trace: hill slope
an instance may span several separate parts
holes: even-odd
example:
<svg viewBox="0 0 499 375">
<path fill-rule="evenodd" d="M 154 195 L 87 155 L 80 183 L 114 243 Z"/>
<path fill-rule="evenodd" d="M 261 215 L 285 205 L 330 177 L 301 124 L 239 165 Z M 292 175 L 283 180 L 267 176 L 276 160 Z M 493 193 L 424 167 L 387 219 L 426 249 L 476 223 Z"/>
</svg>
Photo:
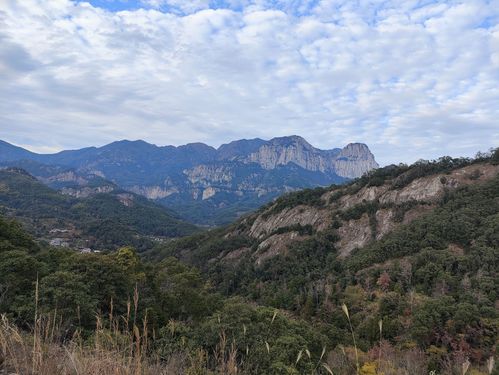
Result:
<svg viewBox="0 0 499 375">
<path fill-rule="evenodd" d="M 138 195 L 120 190 L 114 186 L 111 190 L 104 190 L 83 198 L 78 198 L 58 192 L 46 186 L 23 170 L 11 168 L 0 170 L 0 210 L 3 214 L 21 220 L 36 237 L 55 240 L 54 244 L 65 244 L 82 247 L 103 248 L 115 248 L 120 245 L 131 244 L 142 247 L 147 236 L 176 237 L 193 233 L 197 229 L 193 225 L 182 222 L 174 214 Z"/>
<path fill-rule="evenodd" d="M 436 352 L 460 351 L 478 361 L 492 354 L 498 331 L 497 297 L 499 293 L 499 241 L 499 151 L 491 156 L 475 160 L 442 158 L 435 162 L 419 162 L 412 166 L 392 166 L 380 169 L 348 185 L 290 193 L 227 228 L 182 239 L 157 248 L 151 257 L 175 256 L 202 269 L 220 291 L 228 295 L 242 295 L 258 303 L 288 310 L 297 315 L 331 324 L 338 329 L 345 328 L 341 303 L 347 303 L 361 349 L 367 350 L 379 340 L 378 320 L 383 320 L 383 337 L 397 347 L 421 346 L 429 356 Z"/>
</svg>

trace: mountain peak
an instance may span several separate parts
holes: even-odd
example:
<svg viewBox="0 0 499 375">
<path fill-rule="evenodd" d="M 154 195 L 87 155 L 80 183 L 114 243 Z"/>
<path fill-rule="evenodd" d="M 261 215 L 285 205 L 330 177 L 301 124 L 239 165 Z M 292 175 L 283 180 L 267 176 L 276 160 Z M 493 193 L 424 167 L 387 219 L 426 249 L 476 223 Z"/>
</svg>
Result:
<svg viewBox="0 0 499 375">
<path fill-rule="evenodd" d="M 157 146 L 153 144 L 147 142 L 143 140 L 132 140 L 122 139 L 124 140 L 115 141 L 106 145 L 102 146 L 101 149 L 111 149 L 132 148 L 140 148 L 144 149 L 151 148 L 157 148 Z"/>
<path fill-rule="evenodd" d="M 217 150 L 213 147 L 201 142 L 192 142 L 194 143 L 189 143 L 185 145 L 179 146 L 178 145 L 177 149 L 181 149 L 193 151 L 199 153 L 215 153 Z"/>
<path fill-rule="evenodd" d="M 303 137 L 296 135 L 293 135 L 289 136 L 277 137 L 270 139 L 269 143 L 273 145 L 284 146 L 284 147 L 294 145 L 298 145 L 302 146 L 306 148 L 313 148 L 313 146 L 308 143 Z"/>
<path fill-rule="evenodd" d="M 337 157 L 336 164 L 336 171 L 341 176 L 349 178 L 354 178 L 362 176 L 365 173 L 371 170 L 379 167 L 379 166 L 367 145 L 363 143 L 350 143 L 341 150 Z"/>
<path fill-rule="evenodd" d="M 224 144 L 219 147 L 217 151 L 218 155 L 218 159 L 222 160 L 235 158 L 235 157 L 247 155 L 257 151 L 260 147 L 268 142 L 258 138 L 253 139 L 243 139 L 234 141 Z"/>
<path fill-rule="evenodd" d="M 346 150 L 346 149 L 351 150 L 358 150 L 369 151 L 369 149 L 367 145 L 364 143 L 354 142 L 346 145 L 343 149 Z"/>
<path fill-rule="evenodd" d="M 339 157 L 348 157 L 346 156 L 353 157 L 370 158 L 374 159 L 374 157 L 369 148 L 366 144 L 362 143 L 348 143 L 340 152 Z"/>
</svg>

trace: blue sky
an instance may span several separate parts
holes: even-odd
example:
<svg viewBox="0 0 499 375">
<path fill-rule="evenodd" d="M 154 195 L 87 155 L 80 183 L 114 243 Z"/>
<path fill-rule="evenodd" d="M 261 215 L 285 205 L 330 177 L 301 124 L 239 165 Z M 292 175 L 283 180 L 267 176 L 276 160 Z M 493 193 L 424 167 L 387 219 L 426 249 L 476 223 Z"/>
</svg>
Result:
<svg viewBox="0 0 499 375">
<path fill-rule="evenodd" d="M 318 0 L 306 1 L 298 1 L 294 0 L 286 1 L 274 1 L 276 0 L 263 1 L 227 0 L 196 0 L 192 1 L 172 0 L 99 0 L 82 1 L 78 0 L 77 2 L 88 2 L 93 6 L 102 8 L 111 11 L 135 10 L 140 8 L 147 9 L 156 9 L 165 12 L 171 12 L 185 15 L 203 9 L 230 9 L 236 11 L 243 11 L 246 7 L 257 4 L 268 9 L 278 9 L 291 12 L 298 15 L 306 13 L 312 9 L 320 2 Z"/>
<path fill-rule="evenodd" d="M 89 2 L 64 0 L 4 0 L 0 4 L 0 138 L 42 153 L 108 143 L 118 139 L 141 139 L 161 145 L 201 141 L 216 146 L 235 139 L 299 134 L 321 149 L 340 147 L 350 142 L 367 142 L 381 164 L 415 161 L 420 158 L 432 159 L 442 155 L 471 156 L 477 151 L 499 146 L 499 0 L 435 1 L 401 0 L 226 0 L 222 1 L 196 0 L 93 0 Z"/>
</svg>

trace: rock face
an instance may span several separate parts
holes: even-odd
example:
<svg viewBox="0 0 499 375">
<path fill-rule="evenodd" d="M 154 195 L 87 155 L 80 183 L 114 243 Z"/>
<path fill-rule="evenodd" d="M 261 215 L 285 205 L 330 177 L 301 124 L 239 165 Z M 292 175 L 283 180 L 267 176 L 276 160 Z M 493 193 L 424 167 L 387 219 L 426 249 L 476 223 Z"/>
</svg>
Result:
<svg viewBox="0 0 499 375">
<path fill-rule="evenodd" d="M 356 143 L 349 144 L 342 149 L 323 150 L 317 149 L 312 146 L 302 138 L 298 136 L 293 136 L 289 137 L 274 138 L 243 159 L 247 162 L 253 162 L 257 163 L 265 169 L 273 169 L 280 165 L 285 165 L 293 163 L 307 170 L 314 171 L 319 171 L 325 173 L 334 173 L 339 176 L 347 178 L 354 178 L 359 177 L 370 170 L 379 167 L 373 156 L 366 144 Z"/>
<path fill-rule="evenodd" d="M 356 178 L 373 169 L 378 168 L 378 165 L 369 149 L 365 144 L 357 143 L 351 143 L 342 149 L 334 161 L 334 169 L 338 175 L 348 178 Z"/>
<path fill-rule="evenodd" d="M 128 188 L 128 190 L 137 194 L 144 196 L 149 199 L 156 200 L 162 199 L 174 194 L 178 193 L 178 190 L 174 188 L 163 188 L 160 186 L 140 186 L 136 185 Z"/>
<path fill-rule="evenodd" d="M 72 196 L 76 198 L 86 198 L 97 194 L 108 193 L 112 192 L 115 189 L 111 186 L 99 186 L 94 188 L 86 186 L 81 188 L 75 188 L 63 187 L 60 191 L 62 194 Z"/>
<path fill-rule="evenodd" d="M 333 150 L 329 156 L 327 151 L 322 151 L 314 148 L 302 138 L 297 136 L 275 138 L 263 145 L 258 150 L 243 158 L 247 162 L 253 162 L 258 164 L 265 169 L 274 169 L 278 166 L 293 163 L 307 170 L 325 172 L 331 170 L 334 154 L 339 153 L 339 149 Z"/>
<path fill-rule="evenodd" d="M 141 141 L 120 141 L 98 148 L 93 147 L 49 155 L 35 154 L 3 142 L 0 146 L 0 164 L 22 167 L 50 186 L 58 188 L 66 188 L 66 194 L 91 194 L 95 187 L 96 178 L 103 179 L 97 185 L 113 186 L 136 193 L 157 201 L 177 211 L 187 219 L 200 224 L 219 224 L 232 221 L 239 215 L 271 200 L 282 193 L 305 188 L 340 183 L 360 176 L 378 166 L 368 146 L 358 143 L 349 144 L 342 149 L 321 150 L 314 147 L 300 136 L 278 137 L 267 141 L 261 139 L 239 140 L 221 146 L 217 149 L 201 143 L 193 143 L 178 147 L 168 146 L 160 147 Z M 82 191 L 82 186 L 92 186 Z M 15 159 L 22 156 L 24 161 Z"/>
</svg>

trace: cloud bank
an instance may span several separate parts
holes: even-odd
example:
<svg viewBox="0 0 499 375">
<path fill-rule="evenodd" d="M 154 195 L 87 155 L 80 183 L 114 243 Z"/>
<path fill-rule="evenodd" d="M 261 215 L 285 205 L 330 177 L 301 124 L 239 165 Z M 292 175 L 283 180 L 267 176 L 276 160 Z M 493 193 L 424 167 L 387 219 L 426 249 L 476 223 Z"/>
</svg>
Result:
<svg viewBox="0 0 499 375">
<path fill-rule="evenodd" d="M 146 0 L 131 2 L 128 10 L 115 11 L 100 4 L 62 0 L 5 0 L 0 2 L 0 138 L 41 152 L 103 144 L 119 139 L 141 139 L 161 145 L 201 141 L 215 146 L 234 139 L 300 134 L 317 147 L 330 148 L 356 141 L 366 142 L 382 164 L 451 155 L 467 155 L 499 145 L 499 1 L 474 0 L 458 1 L 374 0 L 270 1 Z"/>
</svg>

